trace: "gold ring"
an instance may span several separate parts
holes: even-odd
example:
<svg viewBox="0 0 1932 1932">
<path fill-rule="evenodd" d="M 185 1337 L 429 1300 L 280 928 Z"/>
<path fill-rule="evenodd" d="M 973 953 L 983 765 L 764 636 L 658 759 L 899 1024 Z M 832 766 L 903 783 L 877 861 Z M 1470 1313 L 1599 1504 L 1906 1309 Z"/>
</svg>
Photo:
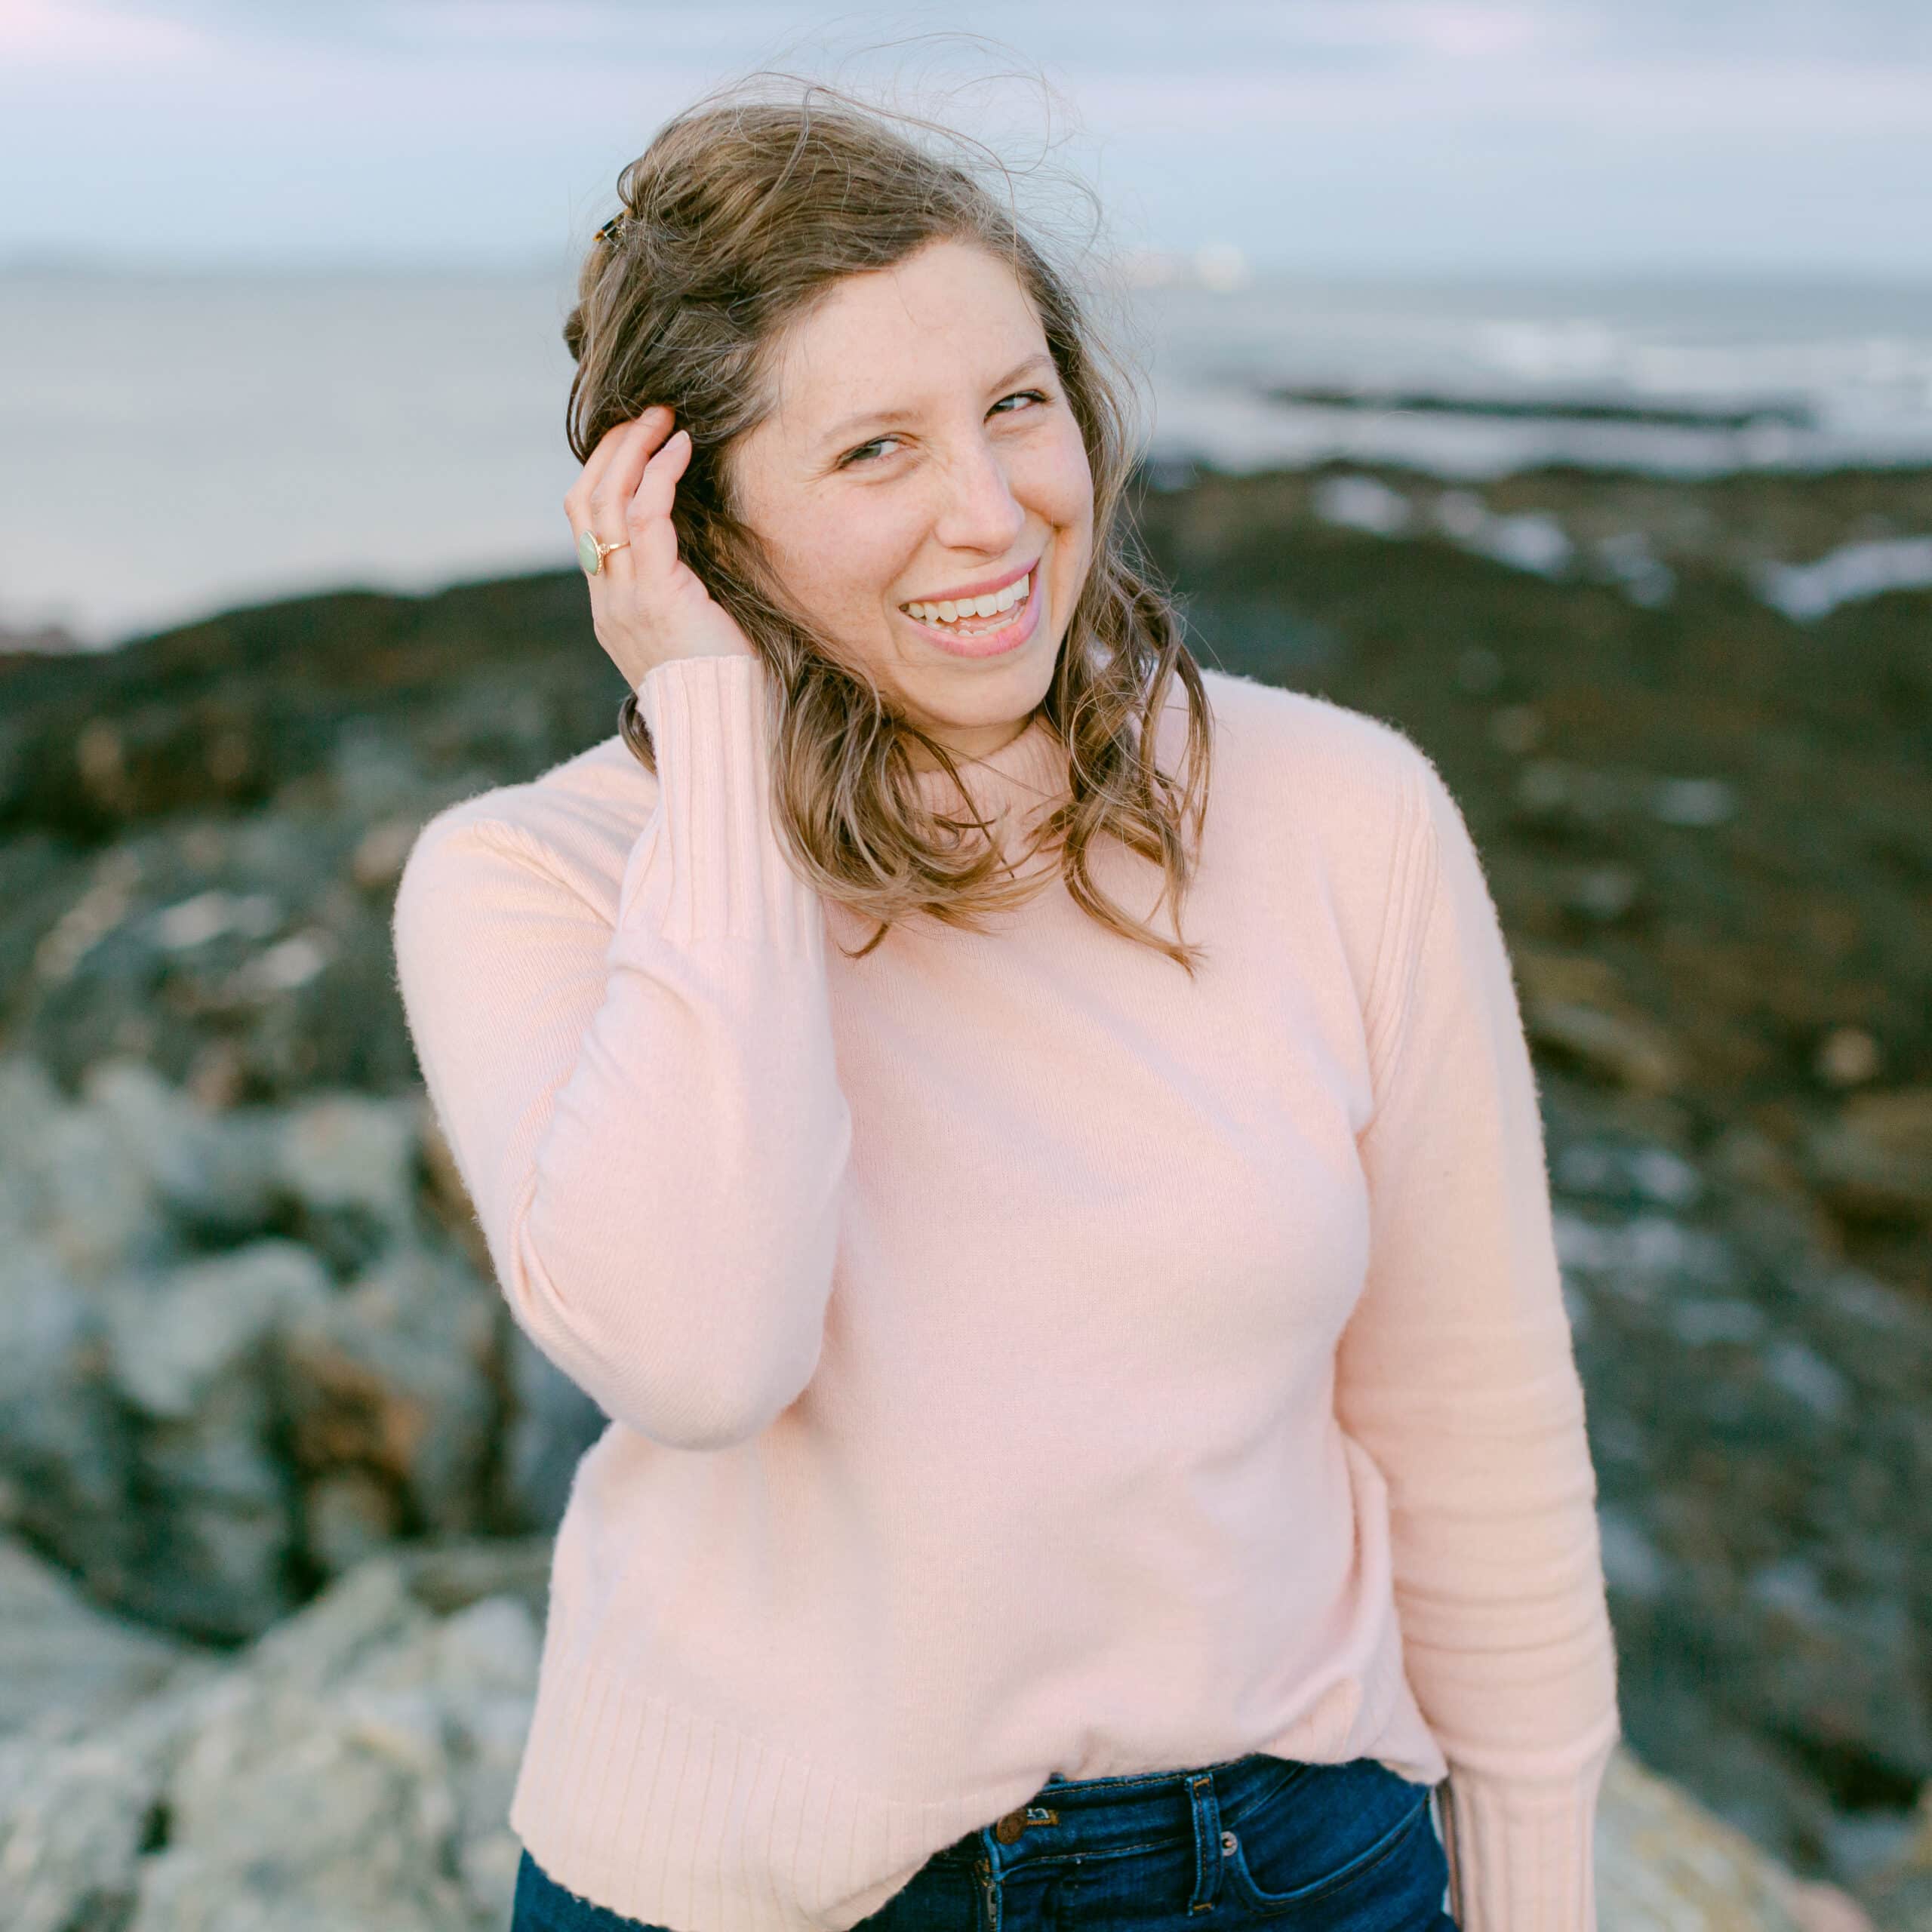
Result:
<svg viewBox="0 0 1932 1932">
<path fill-rule="evenodd" d="M 592 531 L 587 529 L 579 536 L 577 546 L 579 561 L 586 574 L 593 577 L 602 572 L 605 557 L 617 549 L 628 546 L 629 539 L 610 543 L 601 543 Z"/>
</svg>

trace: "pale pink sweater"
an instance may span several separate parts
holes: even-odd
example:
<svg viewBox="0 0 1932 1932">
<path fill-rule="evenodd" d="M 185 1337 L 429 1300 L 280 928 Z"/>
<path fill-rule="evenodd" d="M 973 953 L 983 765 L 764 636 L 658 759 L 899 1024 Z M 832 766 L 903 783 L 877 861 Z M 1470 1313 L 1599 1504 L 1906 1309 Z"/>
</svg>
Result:
<svg viewBox="0 0 1932 1932">
<path fill-rule="evenodd" d="M 516 1321 L 613 1420 L 580 1465 L 556 1543 L 538 1696 L 508 1821 L 552 1877 L 618 1912 L 688 1932 L 843 1932 L 906 1886 L 930 1854 L 1031 1798 L 1045 1782 L 1204 1765 L 1256 1751 L 1323 1762 L 1369 1756 L 1438 1792 L 1463 1932 L 1592 1932 L 1593 1806 L 1620 1724 L 1583 1407 L 1555 1257 L 1538 1102 L 1504 940 L 1466 824 L 1429 760 L 1397 729 L 1324 700 L 1208 671 L 1218 737 L 1203 857 L 1181 929 L 1208 949 L 1199 977 L 1092 921 L 1059 881 L 984 934 L 904 923 L 861 961 L 873 924 L 820 900 L 789 867 L 770 811 L 767 672 L 749 657 L 677 660 L 648 674 L 640 696 L 660 761 L 655 780 L 614 736 L 543 774 L 444 810 L 416 844 L 395 907 L 399 983 L 425 1078 Z M 1008 832 L 1066 781 L 1065 749 L 1043 721 L 969 775 Z M 1096 853 L 1098 881 L 1168 931 L 1157 868 L 1112 844 Z M 1164 715 L 1158 755 L 1179 775 L 1180 697 Z"/>
</svg>

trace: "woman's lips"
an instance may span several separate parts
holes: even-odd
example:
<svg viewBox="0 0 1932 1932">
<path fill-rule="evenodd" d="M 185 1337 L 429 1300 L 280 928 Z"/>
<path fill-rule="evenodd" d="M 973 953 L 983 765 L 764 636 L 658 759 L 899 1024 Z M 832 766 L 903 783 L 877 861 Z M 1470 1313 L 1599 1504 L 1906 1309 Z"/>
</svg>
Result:
<svg viewBox="0 0 1932 1932">
<path fill-rule="evenodd" d="M 990 657 L 1017 648 L 1032 636 L 1042 605 L 1041 583 L 1044 557 L 1033 567 L 1027 597 L 1009 614 L 1008 621 L 995 628 L 974 632 L 949 631 L 903 611 L 899 613 L 938 648 L 952 655 L 971 657 Z"/>
<path fill-rule="evenodd" d="M 943 602 L 971 600 L 986 594 L 999 592 L 1028 577 L 1039 564 L 1041 555 L 1037 555 L 1031 564 L 1008 571 L 998 577 L 983 580 L 978 584 L 913 600 L 931 607 Z"/>
</svg>

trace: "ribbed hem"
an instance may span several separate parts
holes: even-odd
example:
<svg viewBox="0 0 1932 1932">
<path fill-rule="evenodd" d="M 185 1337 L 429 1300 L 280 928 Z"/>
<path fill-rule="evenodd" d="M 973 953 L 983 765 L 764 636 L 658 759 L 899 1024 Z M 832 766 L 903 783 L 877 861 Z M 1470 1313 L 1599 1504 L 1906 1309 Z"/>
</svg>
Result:
<svg viewBox="0 0 1932 1932">
<path fill-rule="evenodd" d="M 778 836 L 771 805 L 767 675 L 761 659 L 743 654 L 681 657 L 653 667 L 638 688 L 639 705 L 655 748 L 660 789 L 658 808 L 628 863 L 620 897 L 619 931 L 638 924 L 678 943 L 730 937 L 768 940 L 789 951 L 823 948 L 823 906 L 818 894 L 796 873 Z"/>
<path fill-rule="evenodd" d="M 1449 1778 L 1438 1789 L 1444 1844 L 1450 1872 L 1451 1910 L 1460 1932 L 1597 1932 L 1595 1871 L 1595 1814 L 1603 1775 L 1618 1742 L 1614 1734 L 1578 1772 L 1563 1778 L 1501 1777 L 1451 1765 Z"/>
<path fill-rule="evenodd" d="M 725 1722 L 651 1700 L 595 1666 L 575 1665 L 563 1674 L 554 1632 L 507 1818 L 512 1830 L 547 1874 L 565 1888 L 623 1916 L 688 1932 L 846 1932 L 910 1883 L 932 1854 L 1032 1796 L 1032 1788 L 1011 1788 L 928 1802 L 895 1801 L 795 1758 Z"/>
</svg>

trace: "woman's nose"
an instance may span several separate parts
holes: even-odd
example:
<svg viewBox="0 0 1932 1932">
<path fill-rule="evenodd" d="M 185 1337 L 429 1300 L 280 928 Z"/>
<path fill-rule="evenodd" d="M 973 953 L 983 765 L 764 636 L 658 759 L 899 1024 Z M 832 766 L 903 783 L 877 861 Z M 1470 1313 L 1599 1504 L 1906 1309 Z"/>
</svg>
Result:
<svg viewBox="0 0 1932 1932">
<path fill-rule="evenodd" d="M 1017 499 L 1004 459 L 998 451 L 983 443 L 968 451 L 949 468 L 943 485 L 943 503 L 934 534 L 946 547 L 961 550 L 979 549 L 997 554 L 1008 550 L 1026 521 L 1026 512 Z"/>
</svg>

